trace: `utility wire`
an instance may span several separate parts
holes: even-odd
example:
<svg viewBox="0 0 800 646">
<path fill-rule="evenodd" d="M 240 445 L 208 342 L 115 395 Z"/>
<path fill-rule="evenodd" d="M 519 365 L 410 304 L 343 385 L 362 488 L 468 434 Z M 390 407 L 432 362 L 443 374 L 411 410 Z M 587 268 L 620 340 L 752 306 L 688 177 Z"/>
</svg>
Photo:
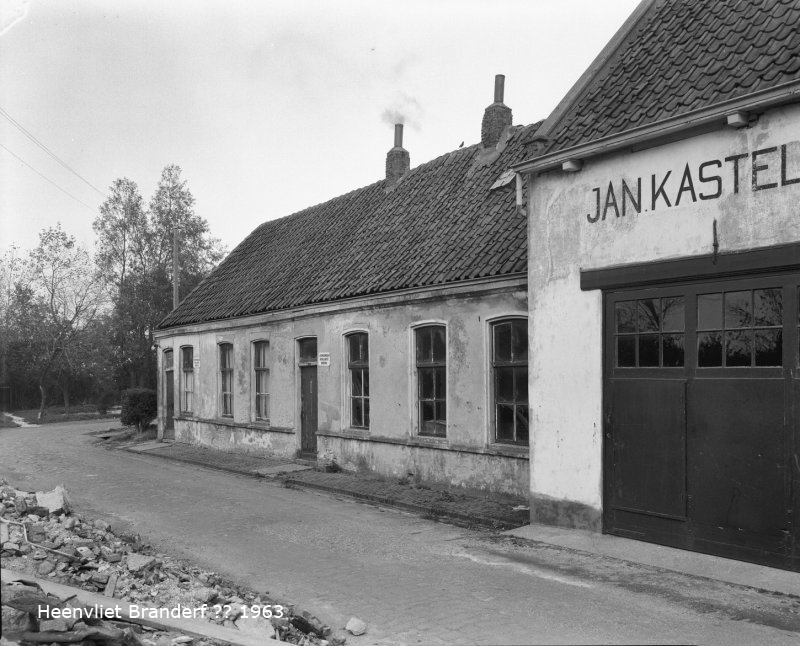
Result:
<svg viewBox="0 0 800 646">
<path fill-rule="evenodd" d="M 0 146 L 4 149 L 19 161 L 38 175 L 64 193 L 87 208 L 93 212 L 97 210 L 90 206 L 64 189 L 26 162 L 20 157 L 0 142 Z"/>
<path fill-rule="evenodd" d="M 54 153 L 0 106 L 0 113 L 21 132 L 34 143 L 62 166 L 73 174 L 103 197 L 106 197 L 105 193 L 93 185 Z"/>
</svg>

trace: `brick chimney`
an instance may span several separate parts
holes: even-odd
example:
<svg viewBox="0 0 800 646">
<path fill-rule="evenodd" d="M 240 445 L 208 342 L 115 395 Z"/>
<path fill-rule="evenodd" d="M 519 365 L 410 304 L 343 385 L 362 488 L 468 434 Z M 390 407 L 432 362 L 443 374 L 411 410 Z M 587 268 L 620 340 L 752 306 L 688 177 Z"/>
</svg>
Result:
<svg viewBox="0 0 800 646">
<path fill-rule="evenodd" d="M 495 78 L 494 103 L 487 107 L 483 117 L 481 129 L 481 142 L 484 148 L 487 148 L 496 146 L 504 129 L 512 124 L 512 112 L 510 108 L 503 103 L 504 93 L 504 75 L 498 74 Z"/>
<path fill-rule="evenodd" d="M 395 124 L 394 147 L 387 153 L 386 164 L 386 178 L 391 186 L 394 184 L 410 169 L 410 157 L 409 152 L 402 147 L 403 133 L 403 124 Z"/>
</svg>

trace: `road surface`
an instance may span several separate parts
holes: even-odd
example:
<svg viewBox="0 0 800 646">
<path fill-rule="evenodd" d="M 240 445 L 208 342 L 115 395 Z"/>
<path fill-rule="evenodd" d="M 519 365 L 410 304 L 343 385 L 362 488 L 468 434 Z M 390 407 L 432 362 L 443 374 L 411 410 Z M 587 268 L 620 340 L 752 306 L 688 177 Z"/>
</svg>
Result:
<svg viewBox="0 0 800 646">
<path fill-rule="evenodd" d="M 192 559 L 241 583 L 312 612 L 335 628 L 342 628 L 351 615 L 367 621 L 368 634 L 349 638 L 348 644 L 559 643 L 608 643 L 797 644 L 800 606 L 790 599 L 769 599 L 764 622 L 757 603 L 746 596 L 732 612 L 699 602 L 688 603 L 680 590 L 688 584 L 679 578 L 671 590 L 654 574 L 652 584 L 630 584 L 635 575 L 607 560 L 594 564 L 575 561 L 574 567 L 563 567 L 570 554 L 513 543 L 486 532 L 467 530 L 324 494 L 284 488 L 277 484 L 152 457 L 103 448 L 89 431 L 109 428 L 109 421 L 51 425 L 34 428 L 0 429 L 0 476 L 21 489 L 46 490 L 63 483 L 79 510 L 132 528 L 161 550 Z M 708 596 L 730 593 L 709 588 Z M 788 625 L 774 618 L 787 616 Z"/>
</svg>

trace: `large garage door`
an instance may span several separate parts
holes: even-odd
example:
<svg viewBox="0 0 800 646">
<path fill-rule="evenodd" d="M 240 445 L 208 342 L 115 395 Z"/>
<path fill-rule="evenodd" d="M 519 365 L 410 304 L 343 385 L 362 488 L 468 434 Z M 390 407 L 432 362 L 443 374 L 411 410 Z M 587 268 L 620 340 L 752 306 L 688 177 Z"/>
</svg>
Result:
<svg viewBox="0 0 800 646">
<path fill-rule="evenodd" d="M 799 447 L 795 444 L 798 394 L 798 274 L 791 274 L 606 292 L 605 353 L 606 368 L 604 486 L 604 527 L 609 533 L 800 571 L 800 558 L 796 549 L 798 520 L 792 474 Z"/>
</svg>

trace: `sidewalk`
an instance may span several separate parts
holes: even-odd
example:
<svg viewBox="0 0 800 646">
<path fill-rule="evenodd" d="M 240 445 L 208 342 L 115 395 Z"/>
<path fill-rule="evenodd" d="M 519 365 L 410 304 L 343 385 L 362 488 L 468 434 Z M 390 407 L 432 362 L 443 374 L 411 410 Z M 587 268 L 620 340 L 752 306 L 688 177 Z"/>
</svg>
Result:
<svg viewBox="0 0 800 646">
<path fill-rule="evenodd" d="M 584 530 L 538 525 L 526 525 L 503 533 L 508 536 L 540 544 L 551 545 L 578 553 L 609 559 L 611 563 L 630 563 L 667 572 L 674 572 L 691 576 L 800 598 L 800 573 L 793 572 L 715 556 Z"/>
<path fill-rule="evenodd" d="M 287 486 L 319 490 L 418 513 L 424 517 L 446 520 L 460 525 L 479 526 L 501 530 L 522 526 L 528 523 L 528 509 L 524 500 L 500 501 L 437 488 L 420 487 L 371 476 L 363 476 L 342 472 L 333 473 L 318 471 L 308 464 L 284 459 L 261 457 L 238 453 L 232 453 L 180 443 L 152 441 L 125 446 L 125 450 L 251 476 L 277 479 Z"/>
</svg>

